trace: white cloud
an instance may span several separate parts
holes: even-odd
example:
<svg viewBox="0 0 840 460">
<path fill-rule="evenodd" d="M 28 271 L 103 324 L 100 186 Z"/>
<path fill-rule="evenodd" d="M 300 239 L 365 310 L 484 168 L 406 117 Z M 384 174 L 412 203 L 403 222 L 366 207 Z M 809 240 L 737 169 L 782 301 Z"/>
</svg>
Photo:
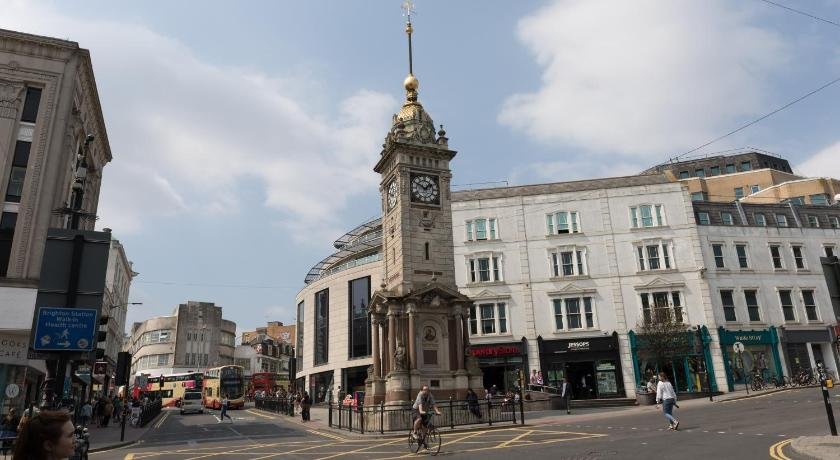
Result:
<svg viewBox="0 0 840 460">
<path fill-rule="evenodd" d="M 534 182 L 554 182 L 580 180 L 607 177 L 614 177 L 635 175 L 648 167 L 628 161 L 620 161 L 602 162 L 594 161 L 590 158 L 585 158 L 579 161 L 569 160 L 530 163 L 515 168 L 511 174 L 511 180 L 513 184 L 518 184 Z"/>
<path fill-rule="evenodd" d="M 115 161 L 104 169 L 99 225 L 112 227 L 120 234 L 141 229 L 144 219 L 187 213 L 235 213 L 239 207 L 238 188 L 254 183 L 262 187 L 266 198 L 264 204 L 277 210 L 298 228 L 316 228 L 327 221 L 355 194 L 374 191 L 378 180 L 372 171 L 391 113 L 399 104 L 390 95 L 364 90 L 349 95 L 327 114 L 318 113 L 307 102 L 323 100 L 322 95 L 307 93 L 323 89 L 308 75 L 275 76 L 242 69 L 225 67 L 203 61 L 185 45 L 139 25 L 62 16 L 46 5 L 14 0 L 3 8 L 0 27 L 57 37 L 68 37 L 90 50 Z"/>
<path fill-rule="evenodd" d="M 840 178 L 840 140 L 818 152 L 802 163 L 795 169 L 797 173 L 811 177 L 823 177 Z"/>
<path fill-rule="evenodd" d="M 660 156 L 691 148 L 728 130 L 745 116 L 765 111 L 768 106 L 766 91 L 769 76 L 787 61 L 790 51 L 778 33 L 753 25 L 749 13 L 738 9 L 747 7 L 720 0 L 701 2 L 690 0 L 657 1 L 649 0 L 631 1 L 569 0 L 556 2 L 519 21 L 518 36 L 534 55 L 542 71 L 542 84 L 534 93 L 516 94 L 507 99 L 499 115 L 500 122 L 547 143 L 564 143 L 583 147 L 589 151 L 636 155 Z"/>
</svg>

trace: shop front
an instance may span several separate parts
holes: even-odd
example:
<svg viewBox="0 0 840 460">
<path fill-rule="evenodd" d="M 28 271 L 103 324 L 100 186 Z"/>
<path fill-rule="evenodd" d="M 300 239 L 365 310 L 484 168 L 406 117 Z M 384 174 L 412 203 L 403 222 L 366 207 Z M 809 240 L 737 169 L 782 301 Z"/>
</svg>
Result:
<svg viewBox="0 0 840 460">
<path fill-rule="evenodd" d="M 27 360 L 29 332 L 0 332 L 0 416 L 7 414 L 10 409 L 14 408 L 19 415 L 29 402 L 37 403 L 38 397 L 38 390 L 45 374 L 45 369 L 42 361 L 31 361 Z"/>
<path fill-rule="evenodd" d="M 483 373 L 483 388 L 488 390 L 495 386 L 500 392 L 514 391 L 517 387 L 520 370 L 526 380 L 528 373 L 526 368 L 527 358 L 524 338 L 522 342 L 510 342 L 506 343 L 471 345 L 468 352 L 474 357 Z"/>
<path fill-rule="evenodd" d="M 794 330 L 781 328 L 780 339 L 788 366 L 789 375 L 794 376 L 800 371 L 814 369 L 817 363 L 822 363 L 834 371 L 835 361 L 830 328 L 814 329 L 798 329 Z"/>
<path fill-rule="evenodd" d="M 324 403 L 333 396 L 334 376 L 334 371 L 328 371 L 309 375 L 309 394 L 314 404 Z"/>
<path fill-rule="evenodd" d="M 345 394 L 350 393 L 361 392 L 365 392 L 365 381 L 368 377 L 368 372 L 369 365 L 365 365 L 361 366 L 349 367 L 341 370 L 342 375 L 341 384 L 341 394 L 337 396 L 342 399 Z"/>
<path fill-rule="evenodd" d="M 736 384 L 745 384 L 745 377 L 755 372 L 760 373 L 766 382 L 770 382 L 775 377 L 784 375 L 779 352 L 779 338 L 775 326 L 767 329 L 745 331 L 741 330 L 735 331 L 730 331 L 722 327 L 719 328 L 720 345 L 723 351 L 724 365 L 726 372 L 728 391 L 734 391 Z M 734 343 L 742 343 L 745 349 L 740 355 L 734 351 Z"/>
<path fill-rule="evenodd" d="M 571 384 L 574 399 L 613 398 L 623 396 L 624 392 L 619 353 L 618 335 L 615 331 L 612 335 L 604 337 L 592 337 L 556 340 L 545 340 L 538 336 L 540 362 L 545 384 L 551 387 L 559 387 L 563 380 L 567 378 Z"/>
<path fill-rule="evenodd" d="M 678 392 L 696 392 L 707 391 L 709 382 L 714 393 L 718 391 L 713 368 L 707 364 L 712 362 L 710 349 L 711 337 L 707 328 L 703 325 L 700 338 L 696 330 L 686 331 L 683 338 L 678 340 L 674 339 L 674 343 L 681 344 L 680 349 L 673 350 L 666 356 L 658 356 L 650 349 L 649 340 L 643 335 L 638 335 L 632 330 L 628 334 L 634 366 L 635 378 L 638 388 L 645 388 L 647 383 L 661 372 L 665 372 Z"/>
</svg>

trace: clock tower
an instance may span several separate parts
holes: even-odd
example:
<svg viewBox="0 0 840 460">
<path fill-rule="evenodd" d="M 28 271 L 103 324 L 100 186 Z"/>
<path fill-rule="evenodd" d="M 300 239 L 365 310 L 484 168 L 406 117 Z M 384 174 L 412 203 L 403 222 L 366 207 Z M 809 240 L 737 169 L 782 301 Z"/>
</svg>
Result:
<svg viewBox="0 0 840 460">
<path fill-rule="evenodd" d="M 456 154 L 449 146 L 443 126 L 438 130 L 418 99 L 419 81 L 413 74 L 411 37 L 413 32 L 410 2 L 406 2 L 409 55 L 409 74 L 403 82 L 407 97 L 398 113 L 393 116 L 391 128 L 386 136 L 381 156 L 373 170 L 380 174 L 383 242 L 383 283 L 373 295 L 370 304 L 374 361 L 368 381 L 368 403 L 386 402 L 396 404 L 412 401 L 422 385 L 428 385 L 432 391 L 446 397 L 453 393 L 461 397 L 470 386 L 481 385 L 481 371 L 467 358 L 469 298 L 458 292 L 454 277 L 453 228 L 450 197 L 451 177 L 450 163 Z"/>
</svg>

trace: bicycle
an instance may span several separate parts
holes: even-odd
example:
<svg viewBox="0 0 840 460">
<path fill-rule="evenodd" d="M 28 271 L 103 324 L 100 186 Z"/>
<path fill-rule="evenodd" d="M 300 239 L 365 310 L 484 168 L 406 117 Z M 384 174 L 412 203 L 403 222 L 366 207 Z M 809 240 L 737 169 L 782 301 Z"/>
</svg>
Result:
<svg viewBox="0 0 840 460">
<path fill-rule="evenodd" d="M 753 391 L 757 391 L 765 389 L 766 385 L 762 376 L 758 373 L 754 373 L 747 379 L 750 386 Z"/>
<path fill-rule="evenodd" d="M 412 436 L 412 432 L 409 433 L 408 440 L 409 448 L 411 452 L 418 453 L 422 446 L 434 456 L 435 456 L 439 453 L 441 445 L 441 437 L 437 428 L 432 422 L 430 416 L 429 421 L 423 424 L 423 428 L 416 436 Z"/>
</svg>

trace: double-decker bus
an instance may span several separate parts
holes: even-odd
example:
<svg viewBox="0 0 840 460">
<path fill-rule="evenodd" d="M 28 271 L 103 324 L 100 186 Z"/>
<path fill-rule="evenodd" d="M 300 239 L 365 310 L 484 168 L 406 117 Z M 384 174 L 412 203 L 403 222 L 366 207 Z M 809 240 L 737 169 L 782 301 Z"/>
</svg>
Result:
<svg viewBox="0 0 840 460">
<path fill-rule="evenodd" d="M 254 396 L 258 391 L 265 391 L 267 395 L 273 396 L 278 389 L 282 388 L 288 391 L 289 381 L 287 377 L 277 373 L 267 372 L 258 372 L 252 374 L 249 392 L 248 392 L 250 396 Z"/>
<path fill-rule="evenodd" d="M 183 398 L 185 391 L 192 389 L 201 392 L 203 379 L 203 373 L 197 372 L 156 376 L 149 376 L 146 380 L 146 387 L 137 389 L 134 394 L 135 399 L 146 395 L 152 399 L 162 399 L 162 403 L 164 407 L 174 407 L 178 405 Z"/>
<path fill-rule="evenodd" d="M 216 409 L 221 408 L 222 401 L 226 396 L 229 401 L 229 408 L 234 409 L 239 409 L 244 407 L 245 385 L 242 366 L 227 365 L 220 367 L 209 369 L 204 374 L 203 386 L 204 402 L 205 407 Z"/>
</svg>

